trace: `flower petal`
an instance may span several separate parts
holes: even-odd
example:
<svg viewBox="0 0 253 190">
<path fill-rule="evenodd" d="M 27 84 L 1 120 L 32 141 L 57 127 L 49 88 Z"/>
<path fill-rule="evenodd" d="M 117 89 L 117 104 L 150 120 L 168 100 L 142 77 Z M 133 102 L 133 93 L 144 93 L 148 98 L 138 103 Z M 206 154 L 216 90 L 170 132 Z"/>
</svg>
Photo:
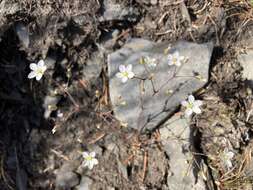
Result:
<svg viewBox="0 0 253 190">
<path fill-rule="evenodd" d="M 132 65 L 130 64 L 126 67 L 126 71 L 131 72 L 132 70 Z"/>
<path fill-rule="evenodd" d="M 45 65 L 44 60 L 40 60 L 37 65 L 40 67 L 44 67 Z"/>
<path fill-rule="evenodd" d="M 93 169 L 93 165 L 91 161 L 88 165 L 88 167 L 91 171 Z"/>
<path fill-rule="evenodd" d="M 177 60 L 175 65 L 179 67 L 181 66 L 181 64 L 180 60 Z"/>
<path fill-rule="evenodd" d="M 28 76 L 29 79 L 31 79 L 35 77 L 36 77 L 36 73 L 37 72 L 31 71 Z"/>
<path fill-rule="evenodd" d="M 179 59 L 181 61 L 182 61 L 186 58 L 184 56 L 180 56 Z"/>
<path fill-rule="evenodd" d="M 192 109 L 189 108 L 185 110 L 185 114 L 187 117 L 191 116 L 193 112 Z"/>
<path fill-rule="evenodd" d="M 181 104 L 182 106 L 187 107 L 189 103 L 186 101 L 182 101 Z"/>
<path fill-rule="evenodd" d="M 35 63 L 31 63 L 29 67 L 30 67 L 31 70 L 36 70 L 37 69 L 37 65 Z"/>
<path fill-rule="evenodd" d="M 84 158 L 88 157 L 89 155 L 89 153 L 87 152 L 83 152 L 82 155 Z"/>
<path fill-rule="evenodd" d="M 128 79 L 128 77 L 123 76 L 121 80 L 123 82 L 121 83 L 126 83 Z"/>
<path fill-rule="evenodd" d="M 227 154 L 227 156 L 230 160 L 231 159 L 234 157 L 234 153 L 231 151 L 230 150 Z"/>
<path fill-rule="evenodd" d="M 197 106 L 193 106 L 192 111 L 197 114 L 200 114 L 201 113 L 201 109 Z"/>
<path fill-rule="evenodd" d="M 126 71 L 126 67 L 124 65 L 120 65 L 119 68 L 120 73 L 121 72 L 125 72 Z"/>
<path fill-rule="evenodd" d="M 42 77 L 43 75 L 39 73 L 39 74 L 36 75 L 36 80 L 39 81 Z"/>
<path fill-rule="evenodd" d="M 189 103 L 192 103 L 193 104 L 195 100 L 194 96 L 193 95 L 189 95 L 188 98 Z"/>
<path fill-rule="evenodd" d="M 97 165 L 98 164 L 98 160 L 97 159 L 93 159 L 93 165 Z"/>
<path fill-rule="evenodd" d="M 96 155 L 96 153 L 95 152 L 91 152 L 90 155 L 90 156 L 94 158 Z"/>
<path fill-rule="evenodd" d="M 168 60 L 168 65 L 170 66 L 174 65 L 173 64 L 172 60 Z"/>
<path fill-rule="evenodd" d="M 89 162 L 85 160 L 82 162 L 83 167 L 84 166 L 85 167 L 89 165 Z"/>
<path fill-rule="evenodd" d="M 231 161 L 230 160 L 226 160 L 226 163 L 225 163 L 229 169 L 230 168 L 233 166 Z"/>
<path fill-rule="evenodd" d="M 116 77 L 119 78 L 123 78 L 124 77 L 122 73 L 121 72 L 117 72 L 119 73 L 116 73 Z"/>
<path fill-rule="evenodd" d="M 195 106 L 199 106 L 198 107 L 202 105 L 203 103 L 203 102 L 199 100 L 195 100 L 197 101 L 194 101 L 193 105 Z"/>
<path fill-rule="evenodd" d="M 129 72 L 128 74 L 128 78 L 130 78 L 130 79 L 134 77 L 134 73 L 133 72 Z"/>
<path fill-rule="evenodd" d="M 45 64 L 42 68 L 41 66 L 41 70 L 43 71 L 43 74 L 45 72 L 47 68 Z"/>
</svg>

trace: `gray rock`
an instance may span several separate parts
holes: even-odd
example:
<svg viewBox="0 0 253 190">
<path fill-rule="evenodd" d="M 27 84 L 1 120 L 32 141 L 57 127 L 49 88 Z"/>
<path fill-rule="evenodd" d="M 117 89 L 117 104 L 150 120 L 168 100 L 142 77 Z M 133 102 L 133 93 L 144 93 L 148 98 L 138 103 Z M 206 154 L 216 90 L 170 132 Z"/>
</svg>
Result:
<svg viewBox="0 0 253 190">
<path fill-rule="evenodd" d="M 86 176 L 82 176 L 81 182 L 80 183 L 76 188 L 76 190 L 90 190 L 90 186 L 91 186 L 93 181 L 92 180 L 92 179 Z"/>
<path fill-rule="evenodd" d="M 102 64 L 104 60 L 103 53 L 103 51 L 97 51 L 99 52 L 95 52 L 92 56 L 91 59 L 89 59 L 84 67 L 83 72 L 83 76 L 86 81 L 90 82 L 94 82 L 99 76 L 102 70 Z"/>
<path fill-rule="evenodd" d="M 139 13 L 137 9 L 133 7 L 129 7 L 125 6 L 121 3 L 117 3 L 113 1 L 115 0 L 104 0 L 103 3 L 103 13 L 101 19 L 100 17 L 100 21 L 107 21 L 118 20 L 116 21 L 126 20 L 131 22 L 135 22 L 137 19 L 139 15 Z"/>
<path fill-rule="evenodd" d="M 76 167 L 77 163 L 71 162 L 67 162 L 69 163 L 66 163 L 57 171 L 56 176 L 56 185 L 57 189 L 69 189 L 78 185 L 80 181 L 78 176 L 77 174 L 73 172 L 77 166 Z"/>
<path fill-rule="evenodd" d="M 178 42 L 168 50 L 169 43 L 161 43 L 157 44 L 143 39 L 133 39 L 121 49 L 113 53 L 108 56 L 109 85 L 110 91 L 110 96 L 114 112 L 117 119 L 128 126 L 139 130 L 144 129 L 152 129 L 158 126 L 162 122 L 166 120 L 168 115 L 172 114 L 179 105 L 182 100 L 186 99 L 188 95 L 204 86 L 208 78 L 209 64 L 213 47 L 211 43 L 203 44 L 198 44 L 186 42 Z M 134 73 L 136 77 L 127 81 L 126 83 L 122 83 L 120 79 L 116 77 L 120 65 L 128 65 L 132 64 Z M 172 66 L 167 65 L 168 60 L 167 53 L 171 53 L 177 51 L 188 60 L 180 67 Z M 140 60 L 147 56 L 157 59 L 158 63 L 156 67 L 152 68 L 144 64 L 140 64 Z"/>
<path fill-rule="evenodd" d="M 14 15 L 21 10 L 21 6 L 20 2 L 13 3 L 15 2 L 7 0 L 2 0 L 0 3 L 0 38 L 6 30 L 7 30 L 12 23 L 12 22 L 9 21 L 8 16 Z"/>
<path fill-rule="evenodd" d="M 171 119 L 167 121 L 159 131 L 161 136 L 161 141 L 166 153 L 169 158 L 170 174 L 167 178 L 167 183 L 170 190 L 177 190 L 181 189 L 188 190 L 205 190 L 205 184 L 203 180 L 202 181 L 199 175 L 197 183 L 193 171 L 194 169 L 191 163 L 195 163 L 193 156 L 189 149 L 190 145 L 190 135 L 189 120 L 188 120 L 177 115 L 174 115 Z"/>
<path fill-rule="evenodd" d="M 242 73 L 244 78 L 248 80 L 249 80 L 250 83 L 253 88 L 253 61 L 252 63 L 253 55 L 253 50 L 249 49 L 243 54 L 238 55 L 238 60 L 243 68 L 243 72 Z"/>
<path fill-rule="evenodd" d="M 17 23 L 15 27 L 15 31 L 22 45 L 26 48 L 28 48 L 30 42 L 29 37 L 29 33 L 27 27 L 25 26 L 21 23 Z"/>
</svg>

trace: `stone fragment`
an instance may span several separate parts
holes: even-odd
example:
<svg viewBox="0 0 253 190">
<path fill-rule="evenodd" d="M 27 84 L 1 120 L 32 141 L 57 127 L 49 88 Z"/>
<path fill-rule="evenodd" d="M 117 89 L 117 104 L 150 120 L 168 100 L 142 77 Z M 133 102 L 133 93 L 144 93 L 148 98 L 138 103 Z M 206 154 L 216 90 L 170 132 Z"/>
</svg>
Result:
<svg viewBox="0 0 253 190">
<path fill-rule="evenodd" d="M 66 163 L 57 171 L 56 176 L 56 189 L 63 190 L 67 190 L 78 185 L 80 181 L 78 176 L 74 171 L 76 167 L 77 163 L 73 163 L 69 162 L 70 163 Z"/>
<path fill-rule="evenodd" d="M 194 164 L 196 162 L 195 158 L 191 152 L 190 149 L 192 138 L 190 134 L 190 124 L 188 119 L 182 118 L 178 115 L 174 115 L 171 119 L 167 121 L 159 131 L 161 136 L 161 141 L 166 153 L 169 158 L 169 174 L 167 178 L 167 183 L 170 190 L 177 190 L 181 189 L 188 190 L 205 190 L 205 183 L 203 181 L 199 175 L 197 179 L 195 177 L 196 174 L 192 171 L 195 171 Z"/>
<path fill-rule="evenodd" d="M 25 26 L 21 23 L 17 23 L 15 27 L 15 31 L 19 39 L 19 40 L 24 47 L 27 48 L 28 48 L 30 42 L 29 37 L 29 33 L 27 27 Z"/>
<path fill-rule="evenodd" d="M 78 190 L 91 190 L 90 186 L 92 185 L 93 180 L 90 178 L 86 176 L 82 176 L 82 178 L 80 184 L 75 188 Z"/>
<path fill-rule="evenodd" d="M 110 91 L 110 96 L 113 108 L 116 118 L 129 127 L 140 130 L 145 129 L 153 129 L 166 120 L 169 115 L 173 113 L 180 104 L 182 100 L 186 99 L 188 95 L 199 89 L 205 85 L 208 79 L 209 68 L 209 64 L 212 53 L 213 46 L 209 43 L 205 44 L 198 44 L 180 41 L 175 44 L 169 49 L 170 44 L 166 43 L 158 43 L 158 44 L 142 39 L 131 39 L 124 47 L 108 56 L 109 85 Z M 135 74 L 135 77 L 124 83 L 116 76 L 119 71 L 119 66 L 122 65 L 126 66 L 132 64 L 132 70 Z M 184 59 L 180 67 L 168 65 L 168 54 L 174 53 L 177 51 Z M 148 65 L 143 60 L 148 57 L 154 59 L 155 59 L 156 64 Z"/>
<path fill-rule="evenodd" d="M 131 22 L 135 22 L 137 19 L 139 15 L 139 13 L 137 9 L 133 7 L 129 6 L 126 6 L 122 3 L 117 3 L 113 0 L 104 0 L 103 3 L 103 13 L 101 18 L 99 19 L 102 21 L 111 21 L 113 20 L 122 21 L 126 20 Z"/>
<path fill-rule="evenodd" d="M 247 51 L 243 54 L 238 55 L 238 60 L 243 68 L 242 75 L 243 73 L 243 78 L 248 79 L 250 83 L 253 88 L 253 60 L 252 62 L 253 58 L 253 50 L 249 49 L 250 50 L 245 50 Z"/>
</svg>

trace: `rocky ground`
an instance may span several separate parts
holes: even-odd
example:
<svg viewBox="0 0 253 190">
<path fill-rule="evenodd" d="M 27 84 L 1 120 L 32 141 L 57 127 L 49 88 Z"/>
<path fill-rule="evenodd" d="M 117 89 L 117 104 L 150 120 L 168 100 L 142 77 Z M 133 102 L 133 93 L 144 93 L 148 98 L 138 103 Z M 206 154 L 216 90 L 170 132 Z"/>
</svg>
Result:
<svg viewBox="0 0 253 190">
<path fill-rule="evenodd" d="M 182 1 L 168 0 L 89 0 L 84 2 L 76 0 L 57 0 L 53 1 L 35 0 L 1 0 L 0 6 L 0 133 L 0 190 L 6 190 L 125 190 L 143 190 L 147 189 L 162 190 L 248 190 L 252 189 L 253 171 L 252 152 L 253 96 L 252 91 L 253 72 L 252 1 L 220 0 L 204 1 L 188 0 Z M 185 117 L 186 109 L 181 103 L 192 93 L 197 101 L 201 100 L 201 113 L 193 114 L 189 117 Z M 30 63 L 36 63 L 43 59 L 47 68 L 42 78 L 38 80 L 28 78 Z M 83 152 L 95 152 L 98 163 L 91 169 L 84 166 Z M 123 66 L 132 65 L 131 71 L 135 76 L 126 75 L 118 69 Z M 180 65 L 173 57 L 176 51 L 180 60 Z"/>
</svg>

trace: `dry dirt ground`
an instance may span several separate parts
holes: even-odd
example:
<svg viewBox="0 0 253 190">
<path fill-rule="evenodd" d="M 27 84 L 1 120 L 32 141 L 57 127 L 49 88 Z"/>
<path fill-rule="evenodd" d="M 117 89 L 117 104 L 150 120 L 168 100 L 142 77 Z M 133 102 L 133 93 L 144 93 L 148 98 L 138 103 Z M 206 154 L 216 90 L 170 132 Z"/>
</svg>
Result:
<svg viewBox="0 0 253 190">
<path fill-rule="evenodd" d="M 99 44 L 105 41 L 108 34 L 114 31 L 119 32 L 111 48 L 119 49 L 129 37 L 140 37 L 158 42 L 163 41 L 173 42 L 180 39 L 201 43 L 212 41 L 215 45 L 214 51 L 211 63 L 210 78 L 205 88 L 195 94 L 205 102 L 203 114 L 192 119 L 192 126 L 197 132 L 200 137 L 196 147 L 203 156 L 215 154 L 219 145 L 214 138 L 206 138 L 210 134 L 219 135 L 236 126 L 236 136 L 227 136 L 234 144 L 240 154 L 238 158 L 238 169 L 232 174 L 226 175 L 222 173 L 222 168 L 214 159 L 208 163 L 210 176 L 217 170 L 217 175 L 210 178 L 208 187 L 216 189 L 246 189 L 244 185 L 251 184 L 252 175 L 241 178 L 240 173 L 246 165 L 245 159 L 251 159 L 250 149 L 252 142 L 245 139 L 246 130 L 250 140 L 253 134 L 252 128 L 253 117 L 248 117 L 249 110 L 252 109 L 252 91 L 244 82 L 241 76 L 241 68 L 237 60 L 237 55 L 244 50 L 244 41 L 251 37 L 252 23 L 253 16 L 251 2 L 244 0 L 207 0 L 203 1 L 193 0 L 179 1 L 167 0 L 130 0 L 114 1 L 135 9 L 139 13 L 134 20 L 126 19 L 109 21 L 100 19 L 103 12 L 103 0 L 88 0 L 84 2 L 77 0 L 58 0 L 52 1 L 46 0 L 1 0 L 0 5 L 0 99 L 0 190 L 18 189 L 22 190 L 31 189 L 51 190 L 55 189 L 61 174 L 65 172 L 64 167 L 74 168 L 79 171 L 82 158 L 79 152 L 91 149 L 98 151 L 100 167 L 86 173 L 93 181 L 92 189 L 116 189 L 120 190 L 141 189 L 166 189 L 166 181 L 168 160 L 159 141 L 159 133 L 155 131 L 140 134 L 133 130 L 121 126 L 114 117 L 110 105 L 106 63 L 102 65 L 102 70 L 96 73 L 98 77 L 87 79 L 85 71 L 87 62 L 99 48 Z M 32 81 L 27 78 L 30 63 L 50 56 L 54 65 L 40 82 Z M 48 108 L 43 105 L 45 96 L 58 95 L 60 99 L 55 107 Z M 25 36 L 22 41 L 18 35 L 19 27 L 25 27 L 29 34 L 29 45 L 26 46 L 27 40 Z M 50 109 L 52 113 L 48 119 L 44 118 L 44 109 Z M 77 181 L 68 182 L 78 185 L 82 177 L 77 174 Z M 106 153 L 113 148 L 114 154 Z M 219 131 L 213 130 L 214 126 L 218 126 Z M 59 117 L 59 113 L 63 113 L 63 117 Z"/>
</svg>

